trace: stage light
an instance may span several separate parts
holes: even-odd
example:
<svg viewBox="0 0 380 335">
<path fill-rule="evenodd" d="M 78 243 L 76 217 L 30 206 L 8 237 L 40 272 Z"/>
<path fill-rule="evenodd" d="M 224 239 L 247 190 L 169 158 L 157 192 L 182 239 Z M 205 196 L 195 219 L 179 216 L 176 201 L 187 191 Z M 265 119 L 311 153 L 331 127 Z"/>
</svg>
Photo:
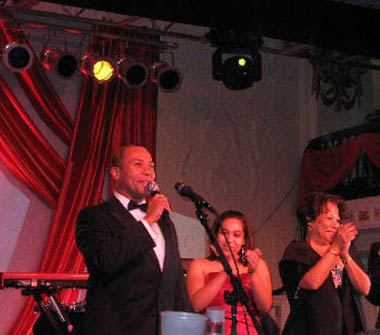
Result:
<svg viewBox="0 0 380 335">
<path fill-rule="evenodd" d="M 10 70 L 14 72 L 21 72 L 26 70 L 30 68 L 33 63 L 34 56 L 32 50 L 27 44 L 13 42 L 7 45 L 6 45 L 3 51 L 2 56 L 2 60 L 5 66 Z"/>
<path fill-rule="evenodd" d="M 105 82 L 109 81 L 114 77 L 115 73 L 115 69 L 112 61 L 104 58 L 95 61 L 93 65 L 93 74 L 94 78 L 100 82 Z"/>
<path fill-rule="evenodd" d="M 223 77 L 222 80 L 225 86 L 226 87 L 233 90 L 239 90 L 247 88 L 252 86 L 253 82 L 261 79 L 261 72 L 258 77 L 255 71 L 255 67 L 254 62 L 257 62 L 257 58 L 254 60 L 249 57 L 240 55 L 229 58 L 223 63 L 222 68 Z"/>
<path fill-rule="evenodd" d="M 161 91 L 166 92 L 173 92 L 179 89 L 182 83 L 182 75 L 175 66 L 171 66 L 164 62 L 157 62 L 152 65 L 151 70 L 151 81 L 156 84 Z"/>
<path fill-rule="evenodd" d="M 66 52 L 62 52 L 60 49 L 52 47 L 48 47 L 43 50 L 43 52 L 41 56 L 41 60 L 42 66 L 48 70 L 54 70 L 60 76 L 65 79 L 69 79 L 73 77 L 78 72 L 79 68 L 79 60 L 75 56 L 70 53 Z"/>
<path fill-rule="evenodd" d="M 261 63 L 261 56 L 257 50 L 219 48 L 213 53 L 212 66 L 213 78 L 216 80 L 222 80 L 225 87 L 234 90 L 240 90 L 248 88 L 256 81 L 260 81 L 262 76 Z M 231 56 L 223 61 L 222 57 L 227 54 Z"/>
<path fill-rule="evenodd" d="M 115 68 L 114 62 L 110 59 L 106 57 L 96 57 L 90 54 L 86 53 L 81 56 L 81 65 L 80 69 L 83 74 L 90 75 L 96 80 L 101 83 L 107 82 L 113 79 L 116 73 Z"/>
<path fill-rule="evenodd" d="M 132 58 L 128 56 L 121 58 L 117 63 L 117 76 L 124 81 L 127 86 L 131 88 L 135 88 L 143 86 L 147 81 L 149 76 L 149 72 L 147 68 L 144 64 L 137 62 Z"/>
<path fill-rule="evenodd" d="M 243 57 L 238 57 L 238 65 L 242 68 L 246 66 L 247 64 L 247 60 Z"/>
</svg>

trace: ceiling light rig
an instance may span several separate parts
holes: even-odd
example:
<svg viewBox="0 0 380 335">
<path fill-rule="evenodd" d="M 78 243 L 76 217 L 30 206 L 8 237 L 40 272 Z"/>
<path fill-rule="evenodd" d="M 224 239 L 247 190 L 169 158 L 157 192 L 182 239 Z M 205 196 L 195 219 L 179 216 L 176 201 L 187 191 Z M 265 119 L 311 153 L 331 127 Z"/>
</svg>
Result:
<svg viewBox="0 0 380 335">
<path fill-rule="evenodd" d="M 105 84 L 117 77 L 125 83 L 129 88 L 134 89 L 144 86 L 149 80 L 156 85 L 159 90 L 163 92 L 175 92 L 180 88 L 183 80 L 181 72 L 174 66 L 162 61 L 153 63 L 150 67 L 128 55 L 121 56 L 120 59 L 99 56 L 92 52 L 83 52 L 80 56 L 76 57 L 72 54 L 67 52 L 63 52 L 57 47 L 45 47 L 41 55 L 41 64 L 47 70 L 54 71 L 60 76 L 66 79 L 72 78 L 78 73 L 82 73 L 83 75 L 90 76 L 99 83 Z"/>
<path fill-rule="evenodd" d="M 86 37 L 96 36 L 125 42 L 128 46 L 128 42 L 147 44 L 155 47 L 161 55 L 167 53 L 178 48 L 177 43 L 160 40 L 159 36 L 194 39 L 205 41 L 202 36 L 196 37 L 180 33 L 137 27 L 129 27 L 116 33 L 112 32 L 94 31 L 87 28 L 78 27 L 77 23 L 92 23 L 112 28 L 121 28 L 117 23 L 106 23 L 93 20 L 75 17 L 75 27 L 70 24 L 72 18 L 68 18 L 64 15 L 42 13 L 14 7 L 15 17 L 11 24 L 17 24 L 17 29 L 30 30 L 32 34 L 38 34 L 47 39 L 39 54 L 38 62 L 45 70 L 54 72 L 59 77 L 65 79 L 71 79 L 80 74 L 89 76 L 99 83 L 104 84 L 108 83 L 116 78 L 122 81 L 129 89 L 141 88 L 149 82 L 155 84 L 159 91 L 169 93 L 179 90 L 182 84 L 183 78 L 182 74 L 174 65 L 173 54 L 171 61 L 158 61 L 151 64 L 131 56 L 128 49 L 117 52 L 113 52 L 112 57 L 101 57 L 105 50 L 95 51 L 89 43 L 89 51 L 85 52 L 81 51 L 74 53 L 67 52 L 67 35 L 81 38 L 80 49 Z M 29 44 L 14 42 L 9 44 L 4 48 L 0 48 L 0 56 L 5 66 L 10 70 L 16 72 L 22 72 L 28 70 L 34 62 L 34 53 Z M 54 18 L 60 24 L 48 23 L 43 19 Z M 24 14 L 25 10 L 31 15 L 28 19 L 16 17 Z M 64 48 L 57 47 L 62 45 L 61 41 L 51 41 L 56 38 L 64 40 Z M 8 20 L 8 18 L 0 15 L 0 19 Z"/>
<path fill-rule="evenodd" d="M 0 13 L 0 19 L 13 25 L 17 25 L 17 29 L 28 30 L 33 34 L 37 34 L 48 37 L 38 60 L 42 67 L 48 71 L 53 71 L 60 77 L 66 79 L 74 78 L 79 74 L 90 76 L 99 83 L 105 84 L 117 78 L 122 81 L 130 90 L 142 87 L 149 82 L 154 83 L 160 92 L 175 92 L 181 87 L 183 79 L 181 72 L 174 65 L 174 60 L 168 62 L 162 61 L 148 64 L 144 61 L 131 57 L 128 50 L 123 50 L 119 53 L 113 53 L 112 57 L 103 58 L 99 53 L 103 54 L 104 50 L 100 52 L 94 52 L 91 45 L 88 52 L 79 51 L 74 54 L 66 52 L 67 40 L 64 41 L 65 49 L 56 48 L 57 42 L 51 41 L 54 46 L 50 46 L 50 38 L 57 38 L 62 39 L 67 34 L 71 37 L 81 37 L 80 48 L 87 36 L 96 36 L 125 42 L 128 46 L 129 42 L 146 44 L 155 47 L 160 54 L 177 49 L 179 44 L 162 40 L 158 37 L 163 36 L 201 41 L 204 42 L 204 36 L 195 36 L 153 28 L 130 26 L 126 29 L 120 29 L 120 24 L 116 23 L 78 17 L 72 17 L 55 13 L 45 13 L 15 6 L 11 8 L 14 15 L 11 20 Z M 16 72 L 22 72 L 30 68 L 34 61 L 34 53 L 27 44 L 14 42 L 9 44 L 4 48 L 0 48 L 0 55 L 5 66 L 10 70 Z M 95 31 L 87 28 L 89 24 L 102 26 L 110 28 L 111 32 Z M 77 24 L 83 22 L 83 27 Z"/>
</svg>

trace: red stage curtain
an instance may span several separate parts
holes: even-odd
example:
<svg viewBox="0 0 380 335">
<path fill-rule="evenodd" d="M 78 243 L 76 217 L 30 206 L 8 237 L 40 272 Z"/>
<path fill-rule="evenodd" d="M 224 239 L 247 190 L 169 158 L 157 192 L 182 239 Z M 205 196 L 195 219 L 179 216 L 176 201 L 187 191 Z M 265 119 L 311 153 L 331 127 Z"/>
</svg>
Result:
<svg viewBox="0 0 380 335">
<path fill-rule="evenodd" d="M 35 66 L 19 75 L 16 76 L 22 89 L 34 108 L 45 123 L 65 144 L 70 145 L 74 126 L 74 123 L 65 106 L 48 79 L 45 72 L 41 67 L 37 61 Z"/>
<path fill-rule="evenodd" d="M 64 162 L 34 125 L 27 114 L 1 76 L 0 77 L 0 158 L 11 172 L 26 185 L 54 207 L 56 206 L 64 173 Z"/>
<path fill-rule="evenodd" d="M 108 84 L 97 84 L 89 77 L 85 77 L 83 82 L 79 107 L 73 138 L 68 159 L 66 163 L 63 185 L 60 193 L 59 200 L 45 252 L 40 267 L 40 272 L 78 272 L 84 270 L 84 263 L 75 244 L 75 222 L 77 214 L 82 207 L 94 204 L 100 203 L 106 169 L 106 165 L 114 151 L 121 145 L 131 143 L 141 143 L 154 153 L 155 148 L 157 89 L 149 83 L 142 88 L 130 90 L 119 80 L 115 80 Z M 30 298 L 24 310 L 20 315 L 11 332 L 15 335 L 31 334 L 33 324 L 37 317 L 33 311 L 34 301 Z M 159 57 L 156 48 L 139 45 L 134 45 L 133 52 L 139 55 L 148 66 Z M 77 296 L 75 290 L 67 290 L 62 295 L 62 302 L 69 303 L 76 301 Z M 100 41 L 109 44 L 110 49 L 125 47 L 124 43 L 120 41 Z M 91 43 L 100 42 L 96 40 Z"/>
<path fill-rule="evenodd" d="M 313 191 L 325 191 L 334 187 L 351 172 L 357 161 L 361 152 L 366 152 L 369 158 L 375 166 L 380 166 L 380 134 L 361 134 L 351 141 L 334 148 L 322 150 L 316 150 L 306 149 L 302 158 L 301 169 L 301 175 L 298 196 L 298 205 L 301 205 L 307 194 Z"/>
</svg>

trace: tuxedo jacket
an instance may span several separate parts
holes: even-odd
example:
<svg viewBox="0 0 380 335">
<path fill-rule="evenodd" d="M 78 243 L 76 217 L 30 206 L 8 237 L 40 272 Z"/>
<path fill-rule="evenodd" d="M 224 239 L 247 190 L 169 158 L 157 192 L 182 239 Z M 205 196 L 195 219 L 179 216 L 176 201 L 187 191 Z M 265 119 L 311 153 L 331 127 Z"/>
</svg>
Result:
<svg viewBox="0 0 380 335">
<path fill-rule="evenodd" d="M 168 310 L 191 311 L 180 260 L 175 229 L 173 224 L 168 215 L 164 214 L 158 222 L 165 240 L 165 259 L 162 273 L 154 249 L 155 243 L 141 222 L 136 221 L 114 196 L 110 201 L 95 206 L 82 209 L 78 215 L 76 227 L 76 238 L 77 244 L 84 258 L 89 274 L 84 321 L 85 335 L 130 335 L 134 334 L 145 335 L 152 335 L 159 334 L 159 326 L 160 311 Z"/>
</svg>

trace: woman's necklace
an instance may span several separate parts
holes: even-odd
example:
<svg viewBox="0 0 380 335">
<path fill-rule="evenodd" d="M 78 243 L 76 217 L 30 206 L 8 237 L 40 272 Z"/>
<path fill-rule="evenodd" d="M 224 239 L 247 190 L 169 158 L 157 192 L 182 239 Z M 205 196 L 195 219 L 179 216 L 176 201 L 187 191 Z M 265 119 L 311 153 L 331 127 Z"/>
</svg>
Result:
<svg viewBox="0 0 380 335">
<path fill-rule="evenodd" d="M 336 264 L 335 263 L 331 270 L 331 272 L 335 288 L 337 288 L 341 286 L 342 284 L 343 273 L 344 267 L 343 263 L 340 262 Z"/>
</svg>

